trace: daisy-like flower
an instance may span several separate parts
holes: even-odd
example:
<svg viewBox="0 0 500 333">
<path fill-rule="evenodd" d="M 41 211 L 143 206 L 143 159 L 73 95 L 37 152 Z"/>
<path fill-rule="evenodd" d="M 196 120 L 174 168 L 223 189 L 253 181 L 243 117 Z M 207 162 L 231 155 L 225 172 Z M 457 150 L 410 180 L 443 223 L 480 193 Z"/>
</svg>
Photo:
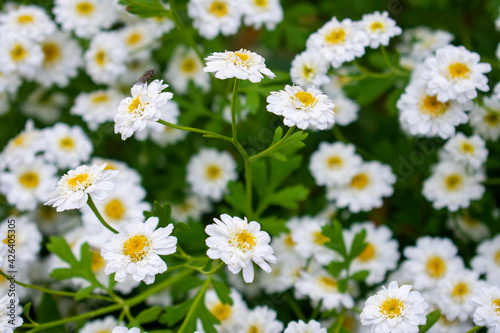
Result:
<svg viewBox="0 0 500 333">
<path fill-rule="evenodd" d="M 5 294 L 0 300 L 0 331 L 7 333 L 13 333 L 15 328 L 20 327 L 23 323 L 23 319 L 19 315 L 21 308 L 18 306 L 19 300 L 18 298 L 12 298 Z"/>
<path fill-rule="evenodd" d="M 237 332 L 241 326 L 242 322 L 241 319 L 245 317 L 248 311 L 247 307 L 240 293 L 231 287 L 230 298 L 234 301 L 232 305 L 221 302 L 216 293 L 215 290 L 206 290 L 204 301 L 205 305 L 212 315 L 220 321 L 220 324 L 216 325 L 218 332 L 230 333 L 231 332 Z"/>
<path fill-rule="evenodd" d="M 220 152 L 211 148 L 204 148 L 197 154 L 192 156 L 187 166 L 187 173 L 186 180 L 190 185 L 192 193 L 217 201 L 221 200 L 227 189 L 227 182 L 237 180 L 236 164 L 232 156 L 226 152 Z"/>
<path fill-rule="evenodd" d="M 70 110 L 70 114 L 79 115 L 85 121 L 89 129 L 93 131 L 97 130 L 99 125 L 105 122 L 113 120 L 120 103 L 123 98 L 123 95 L 115 89 L 110 88 L 106 90 L 98 90 L 89 93 L 81 92 L 76 98 L 73 105 Z"/>
<path fill-rule="evenodd" d="M 409 333 L 417 333 L 419 330 L 418 326 L 426 323 L 426 310 L 429 306 L 418 291 L 411 291 L 412 285 L 403 285 L 399 287 L 397 282 L 392 281 L 387 288 L 383 287 L 383 289 L 367 299 L 360 317 L 362 324 L 368 326 L 373 324 L 372 332 L 396 333 L 404 332 Z"/>
<path fill-rule="evenodd" d="M 240 6 L 236 0 L 190 0 L 188 3 L 188 16 L 193 19 L 193 25 L 198 31 L 201 36 L 208 39 L 213 39 L 220 33 L 225 36 L 236 34 L 240 26 L 241 16 L 242 15 Z"/>
<path fill-rule="evenodd" d="M 485 97 L 483 100 L 484 105 L 490 110 L 477 105 L 470 113 L 470 124 L 474 131 L 476 133 L 485 138 L 483 139 L 496 141 L 500 136 L 500 98 L 491 96 L 493 97 Z"/>
<path fill-rule="evenodd" d="M 476 251 L 477 252 L 476 256 L 472 259 L 471 264 L 472 268 L 476 271 L 481 274 L 486 274 L 486 280 L 496 283 L 500 282 L 500 235 L 496 235 L 493 239 L 483 241 L 478 247 Z"/>
<path fill-rule="evenodd" d="M 344 62 L 348 62 L 353 60 L 357 57 L 363 56 L 365 52 L 365 47 L 369 45 L 370 39 L 364 31 L 360 27 L 358 23 L 353 22 L 349 19 L 345 19 L 340 22 L 334 17 L 316 32 L 310 35 L 306 43 L 307 47 L 307 51 L 315 52 L 319 52 L 326 61 L 330 62 L 334 68 L 340 68 Z"/>
<path fill-rule="evenodd" d="M 308 52 L 306 51 L 296 55 L 291 64 L 290 75 L 292 82 L 300 86 L 307 88 L 314 86 L 318 88 L 331 81 L 327 75 L 329 63 L 324 60 L 320 54 L 313 52 Z"/>
<path fill-rule="evenodd" d="M 284 333 L 327 333 L 327 329 L 326 328 L 322 328 L 320 323 L 314 320 L 311 320 L 307 323 L 301 320 L 297 321 L 299 322 L 295 322 L 293 321 L 289 322 L 285 330 L 284 329 Z"/>
<path fill-rule="evenodd" d="M 426 236 L 418 239 L 415 246 L 409 246 L 404 249 L 404 254 L 407 259 L 402 266 L 402 270 L 407 272 L 414 282 L 415 288 L 419 290 L 434 288 L 441 280 L 458 272 L 463 270 L 464 266 L 463 261 L 457 254 L 457 248 L 450 239 Z"/>
<path fill-rule="evenodd" d="M 267 97 L 267 110 L 273 113 L 284 117 L 284 125 L 291 127 L 296 126 L 301 129 L 312 128 L 322 130 L 329 128 L 334 124 L 334 112 L 335 104 L 321 91 L 313 87 L 305 90 L 298 86 L 292 86 L 286 85 L 284 90 L 277 92 L 271 92 L 271 95 Z"/>
<path fill-rule="evenodd" d="M 161 274 L 167 270 L 167 266 L 160 256 L 175 253 L 177 242 L 177 238 L 171 235 L 173 228 L 173 224 L 169 224 L 166 228 L 156 228 L 160 220 L 156 217 L 150 217 L 144 223 L 140 220 L 136 220 L 125 225 L 121 228 L 118 234 L 113 235 L 108 243 L 104 244 L 101 253 L 102 257 L 108 262 L 105 269 L 107 275 L 116 273 L 115 278 L 116 282 L 123 282 L 128 276 L 132 276 L 135 281 L 144 281 L 147 285 L 154 282 L 156 274 Z"/>
<path fill-rule="evenodd" d="M 93 149 L 90 139 L 86 136 L 81 127 L 75 125 L 70 127 L 70 126 L 64 123 L 56 123 L 53 127 L 44 129 L 43 132 L 44 141 L 45 141 L 44 157 L 47 161 L 55 163 L 60 169 L 69 168 L 74 168 L 89 159 Z"/>
<path fill-rule="evenodd" d="M 154 28 L 152 24 L 148 22 L 135 24 L 126 26 L 119 31 L 119 34 L 122 39 L 124 44 L 131 59 L 145 58 L 149 58 L 151 54 L 152 49 L 152 45 L 156 38 L 155 34 L 150 33 Z"/>
<path fill-rule="evenodd" d="M 479 326 L 486 326 L 496 333 L 500 331 L 500 289 L 494 285 L 490 287 L 479 287 L 474 290 L 474 294 L 470 297 L 469 301 L 472 306 L 476 308 L 473 317 L 474 323 Z"/>
<path fill-rule="evenodd" d="M 130 328 L 130 329 L 126 327 L 122 326 L 116 326 L 112 331 L 111 333 L 141 333 L 141 331 L 139 328 L 135 327 Z"/>
<path fill-rule="evenodd" d="M 0 62 L 2 65 L 2 72 L 7 73 L 16 72 L 29 79 L 33 78 L 41 65 L 44 57 L 41 47 L 37 44 L 30 40 L 17 34 L 9 34 L 5 33 L 0 36 Z"/>
<path fill-rule="evenodd" d="M 257 306 L 248 313 L 245 320 L 244 320 L 241 328 L 241 332 L 247 332 L 270 333 L 281 333 L 284 327 L 282 322 L 276 319 L 277 315 L 275 311 L 266 306 Z"/>
<path fill-rule="evenodd" d="M 424 182 L 422 192 L 428 201 L 432 201 L 434 209 L 446 208 L 451 211 L 456 211 L 460 208 L 467 208 L 472 200 L 480 200 L 486 188 L 481 183 L 484 179 L 484 174 L 480 172 L 469 174 L 463 165 L 452 162 L 445 161 L 440 163 L 435 166 L 432 175 Z"/>
<path fill-rule="evenodd" d="M 210 211 L 212 207 L 210 203 L 206 198 L 198 196 L 199 195 L 189 194 L 182 203 L 172 204 L 172 210 L 171 214 L 173 219 L 176 221 L 187 221 L 191 219 L 195 221 L 199 221 L 201 219 L 202 215 Z"/>
<path fill-rule="evenodd" d="M 27 216 L 20 216 L 18 217 L 9 217 L 0 224 L 0 233 L 7 235 L 7 239 L 3 241 L 7 244 L 9 237 L 15 237 L 16 261 L 16 267 L 28 267 L 28 265 L 34 262 L 37 258 L 41 248 L 42 236 L 36 224 L 29 220 Z M 15 219 L 16 221 L 16 231 L 15 235 L 7 232 L 9 230 L 8 221 Z"/>
<path fill-rule="evenodd" d="M 390 18 L 387 11 L 381 12 L 376 11 L 371 14 L 367 14 L 363 15 L 362 20 L 360 24 L 364 29 L 370 40 L 370 48 L 378 48 L 380 45 L 387 46 L 389 45 L 390 38 L 402 34 L 402 29 L 396 25 L 396 22 Z"/>
<path fill-rule="evenodd" d="M 125 61 L 127 57 L 127 51 L 125 46 L 119 35 L 117 33 L 107 32 L 103 32 L 92 38 L 90 45 L 84 56 L 86 64 L 86 71 L 94 82 L 98 84 L 110 84 L 115 83 L 118 77 L 126 71 Z"/>
<path fill-rule="evenodd" d="M 34 210 L 39 202 L 45 202 L 48 198 L 48 194 L 54 187 L 57 182 L 56 174 L 57 170 L 53 165 L 45 163 L 39 156 L 32 164 L 21 164 L 9 172 L 0 172 L 0 192 L 5 195 L 9 204 L 13 205 L 20 210 Z"/>
<path fill-rule="evenodd" d="M 7 96 L 3 94 L 8 93 L 15 94 L 20 86 L 22 82 L 21 78 L 19 74 L 15 72 L 5 73 L 7 72 L 0 70 L 0 93 L 6 97 Z"/>
<path fill-rule="evenodd" d="M 115 133 L 121 133 L 122 140 L 125 140 L 133 135 L 134 132 L 142 131 L 146 126 L 148 121 L 155 121 L 159 120 L 167 102 L 174 96 L 169 92 L 162 92 L 169 85 L 163 84 L 163 80 L 155 80 L 150 83 L 136 83 L 131 89 L 132 97 L 128 97 L 121 101 L 117 113 L 114 118 L 115 124 Z M 177 114 L 172 114 L 167 117 L 177 117 Z"/>
<path fill-rule="evenodd" d="M 207 65 L 203 70 L 206 72 L 214 72 L 216 78 L 220 79 L 237 78 L 243 80 L 249 80 L 253 83 L 259 82 L 266 76 L 272 79 L 276 76 L 266 67 L 264 58 L 256 53 L 241 48 L 239 51 L 235 51 L 215 52 L 206 58 Z"/>
<path fill-rule="evenodd" d="M 203 70 L 203 65 L 193 49 L 183 45 L 179 45 L 174 51 L 171 58 L 170 58 L 165 76 L 167 78 L 175 92 L 182 94 L 186 93 L 188 89 L 188 84 L 191 80 L 196 86 L 200 87 L 206 92 L 210 86 L 210 75 Z"/>
<path fill-rule="evenodd" d="M 68 86 L 69 80 L 77 75 L 77 70 L 82 64 L 82 60 L 81 49 L 78 43 L 69 36 L 69 34 L 60 32 L 55 32 L 45 38 L 40 44 L 44 57 L 40 69 L 38 69 L 37 74 L 33 79 L 45 87 L 49 87 L 53 84 L 63 87 Z"/>
<path fill-rule="evenodd" d="M 394 192 L 393 185 L 396 181 L 396 177 L 391 170 L 390 166 L 375 161 L 364 162 L 356 168 L 356 172 L 346 185 L 327 187 L 327 199 L 335 200 L 337 207 L 347 207 L 352 212 L 368 211 L 374 208 L 380 208 L 383 204 L 383 198 L 391 196 Z"/>
<path fill-rule="evenodd" d="M 91 164 L 101 165 L 102 164 L 107 164 L 104 170 L 108 171 L 109 170 L 120 171 L 114 180 L 115 183 L 127 183 L 141 185 L 142 178 L 138 171 L 132 168 L 122 161 L 115 160 L 98 157 L 92 157 Z"/>
<path fill-rule="evenodd" d="M 70 209 L 79 209 L 85 205 L 90 194 L 95 200 L 103 200 L 108 196 L 107 191 L 114 189 L 114 184 L 108 180 L 114 177 L 120 172 L 112 170 L 105 170 L 106 164 L 89 166 L 83 165 L 78 167 L 74 170 L 69 171 L 59 181 L 55 190 L 50 193 L 50 199 L 44 204 L 54 206 L 58 212 Z"/>
<path fill-rule="evenodd" d="M 114 317 L 110 316 L 108 316 L 102 319 L 98 319 L 91 321 L 87 322 L 80 330 L 80 333 L 90 333 L 105 332 L 109 332 L 118 325 L 117 321 Z"/>
<path fill-rule="evenodd" d="M 49 93 L 48 93 L 47 89 L 40 87 L 31 92 L 21 105 L 20 111 L 30 118 L 35 118 L 46 124 L 53 124 L 59 120 L 63 109 L 64 109 L 68 106 L 69 96 L 61 91 L 53 90 Z"/>
<path fill-rule="evenodd" d="M 254 281 L 254 271 L 253 262 L 259 266 L 267 273 L 271 273 L 271 268 L 268 263 L 276 263 L 276 258 L 273 254 L 273 249 L 269 244 L 270 238 L 268 233 L 260 230 L 260 224 L 255 221 L 248 222 L 246 218 L 232 217 L 226 214 L 222 214 L 220 219 L 214 218 L 215 223 L 207 226 L 205 230 L 209 237 L 205 240 L 208 247 L 207 254 L 211 259 L 221 259 L 232 273 L 237 275 L 242 269 L 245 282 L 250 283 Z"/>
<path fill-rule="evenodd" d="M 346 96 L 342 89 L 339 77 L 332 76 L 329 77 L 330 82 L 322 86 L 323 92 L 331 99 L 329 100 L 335 101 L 335 123 L 340 126 L 346 126 L 358 119 L 358 114 L 360 107 L 356 102 Z"/>
<path fill-rule="evenodd" d="M 4 30 L 10 33 L 15 33 L 34 41 L 40 41 L 55 32 L 56 26 L 44 10 L 40 7 L 33 5 L 22 5 L 17 7 L 12 8 L 2 15 L 0 15 L 0 24 Z"/>
<path fill-rule="evenodd" d="M 321 142 L 318 149 L 311 156 L 309 166 L 310 171 L 314 178 L 317 185 L 325 185 L 329 186 L 342 185 L 349 183 L 350 179 L 357 173 L 357 167 L 361 165 L 362 161 L 361 157 L 356 154 L 354 145 L 340 142 L 329 143 L 327 142 Z"/>
<path fill-rule="evenodd" d="M 398 100 L 397 105 L 401 126 L 409 131 L 411 135 L 427 137 L 433 137 L 438 136 L 444 139 L 452 137 L 455 133 L 455 127 L 459 125 L 467 122 L 468 118 L 464 106 L 455 101 L 440 102 L 436 96 L 427 94 L 426 89 L 426 82 L 422 80 L 415 80 L 405 88 L 405 92 Z"/>
<path fill-rule="evenodd" d="M 63 30 L 69 32 L 74 31 L 77 36 L 83 38 L 88 38 L 93 36 L 103 29 L 110 28 L 118 18 L 116 8 L 113 0 L 55 0 L 53 11 L 56 21 L 61 24 Z"/>
<path fill-rule="evenodd" d="M 487 225 L 479 219 L 472 217 L 468 211 L 465 211 L 457 214 L 453 214 L 448 218 L 447 223 L 447 227 L 454 232 L 454 235 L 458 238 L 466 242 L 472 240 L 475 242 L 479 242 L 490 236 L 490 232 Z"/>
<path fill-rule="evenodd" d="M 443 153 L 442 160 L 451 160 L 469 167 L 473 170 L 478 170 L 485 163 L 488 156 L 488 152 L 484 140 L 478 135 L 474 135 L 470 137 L 466 137 L 464 134 L 459 132 L 453 137 L 447 141 L 443 148 Z"/>
<path fill-rule="evenodd" d="M 363 229 L 367 232 L 365 240 L 368 244 L 361 254 L 356 257 L 352 262 L 350 268 L 351 274 L 363 270 L 368 270 L 369 274 L 365 280 L 368 285 L 374 285 L 383 281 L 387 272 L 395 269 L 400 257 L 398 250 L 398 241 L 392 238 L 392 231 L 385 225 L 376 226 L 373 222 L 366 222 L 353 224 L 350 229 L 343 233 L 347 249 L 350 248 L 355 235 Z"/>
<path fill-rule="evenodd" d="M 6 146 L 0 155 L 0 168 L 3 168 L 7 166 L 12 169 L 16 168 L 20 163 L 30 164 L 34 162 L 36 154 L 41 151 L 43 147 L 43 143 L 41 139 L 42 135 L 41 131 L 35 128 L 33 120 L 29 119 L 26 123 L 24 130 L 20 132 L 17 136 L 9 140 Z"/>
<path fill-rule="evenodd" d="M 456 100 L 460 103 L 465 103 L 477 97 L 477 93 L 476 89 L 483 91 L 489 91 L 487 76 L 483 75 L 491 71 L 491 65 L 488 63 L 480 63 L 480 58 L 477 53 L 468 51 L 465 47 L 448 45 L 441 48 L 436 51 L 436 56 L 428 58 L 425 62 L 425 68 L 422 74 L 422 78 L 428 81 L 427 86 L 427 93 L 431 95 L 436 95 L 438 101 L 442 102 L 446 102 L 450 100 Z"/>
<path fill-rule="evenodd" d="M 267 30 L 274 30 L 277 24 L 283 20 L 283 10 L 279 0 L 245 0 L 241 2 L 244 24 L 248 26 L 252 26 L 256 29 L 260 29 L 264 24 Z"/>
</svg>

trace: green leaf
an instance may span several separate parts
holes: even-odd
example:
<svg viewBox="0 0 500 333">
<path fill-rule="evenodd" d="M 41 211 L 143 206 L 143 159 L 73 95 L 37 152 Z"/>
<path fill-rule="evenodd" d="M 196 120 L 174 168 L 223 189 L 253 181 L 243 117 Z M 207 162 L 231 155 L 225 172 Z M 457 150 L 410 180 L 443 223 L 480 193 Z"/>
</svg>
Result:
<svg viewBox="0 0 500 333">
<path fill-rule="evenodd" d="M 256 192 L 261 199 L 267 195 L 268 191 L 268 164 L 266 159 L 257 159 L 252 164 L 252 176 L 253 186 Z"/>
<path fill-rule="evenodd" d="M 126 7 L 127 11 L 142 17 L 151 17 L 166 16 L 170 16 L 170 12 L 164 8 L 159 0 L 121 0 L 118 2 Z"/>
<path fill-rule="evenodd" d="M 260 96 L 256 90 L 247 90 L 246 97 L 246 106 L 249 110 L 250 114 L 256 114 L 260 105 L 261 100 Z"/>
<path fill-rule="evenodd" d="M 159 321 L 160 323 L 170 327 L 173 326 L 183 319 L 187 314 L 195 298 L 191 298 L 179 304 L 165 308 L 165 313 L 160 316 Z"/>
<path fill-rule="evenodd" d="M 366 230 L 364 229 L 355 234 L 351 247 L 349 256 L 350 260 L 351 260 L 359 256 L 365 249 L 368 245 L 368 244 L 369 243 L 365 242 L 366 236 Z"/>
<path fill-rule="evenodd" d="M 52 295 L 47 293 L 43 293 L 41 302 L 38 306 L 36 314 L 37 319 L 39 323 L 45 323 L 61 319 L 61 316 L 58 310 L 57 302 L 54 299 Z M 52 329 L 56 332 L 64 332 L 64 326 L 59 326 Z"/>
<path fill-rule="evenodd" d="M 327 267 L 328 272 L 333 276 L 336 278 L 337 278 L 342 270 L 346 268 L 346 264 L 343 262 L 332 261 Z"/>
<path fill-rule="evenodd" d="M 298 209 L 298 202 L 306 199 L 309 193 L 309 191 L 303 184 L 287 187 L 279 191 L 272 194 L 269 199 L 270 204 L 278 205 L 285 208 L 290 209 Z"/>
<path fill-rule="evenodd" d="M 84 300 L 88 295 L 92 294 L 92 293 L 95 288 L 93 285 L 85 288 L 83 288 L 81 289 L 76 292 L 75 299 L 77 301 Z"/>
<path fill-rule="evenodd" d="M 298 155 L 291 158 L 289 158 L 287 162 L 284 162 L 273 160 L 270 161 L 270 174 L 269 181 L 270 179 L 269 185 L 272 190 L 276 188 L 297 169 L 302 165 L 303 157 Z"/>
<path fill-rule="evenodd" d="M 283 136 L 283 128 L 280 126 L 278 126 L 275 130 L 275 131 L 272 142 L 271 142 L 270 146 L 271 146 L 278 142 Z"/>
<path fill-rule="evenodd" d="M 347 253 L 345 243 L 343 238 L 342 227 L 338 220 L 333 221 L 333 228 L 329 225 L 325 225 L 322 229 L 322 234 L 328 237 L 330 239 L 323 245 L 336 251 L 345 259 L 347 259 Z"/>
<path fill-rule="evenodd" d="M 154 306 L 154 307 L 146 309 L 139 313 L 136 318 L 137 323 L 140 324 L 149 323 L 157 320 L 157 319 L 160 315 L 162 311 L 162 308 L 158 306 Z"/>
<path fill-rule="evenodd" d="M 338 280 L 337 283 L 338 289 L 340 293 L 344 293 L 347 289 L 348 285 L 348 283 L 347 279 L 340 279 L 342 280 Z"/>
<path fill-rule="evenodd" d="M 181 233 L 183 234 L 187 234 L 191 228 L 187 223 L 181 222 L 176 222 L 175 224 L 174 222 L 174 227 L 173 232 L 176 236 Z"/>
<path fill-rule="evenodd" d="M 230 295 L 231 290 L 230 289 L 227 284 L 214 280 L 212 280 L 212 284 L 217 295 L 220 301 L 225 304 L 233 305 L 233 301 Z"/>
<path fill-rule="evenodd" d="M 287 162 L 288 158 L 283 154 L 279 152 L 272 152 L 270 156 L 275 159 L 281 162 Z"/>
<path fill-rule="evenodd" d="M 30 314 L 31 306 L 32 305 L 31 302 L 28 302 L 23 308 L 23 315 L 28 319 L 30 323 L 34 324 L 36 322 L 31 318 Z"/>
<path fill-rule="evenodd" d="M 393 78 L 366 78 L 359 81 L 357 85 L 347 86 L 344 88 L 348 95 L 355 100 L 358 104 L 362 105 L 367 105 L 371 104 L 378 98 L 387 91 L 394 85 L 395 79 Z"/>
<path fill-rule="evenodd" d="M 440 310 L 436 310 L 430 313 L 426 316 L 427 320 L 426 324 L 419 326 L 419 333 L 424 333 L 428 331 L 440 318 L 441 314 L 441 312 Z"/>
<path fill-rule="evenodd" d="M 157 201 L 155 201 L 154 204 L 154 213 L 159 219 L 159 223 L 157 227 L 158 228 L 163 228 L 173 222 L 171 218 L 171 206 L 169 203 L 161 204 Z"/>
<path fill-rule="evenodd" d="M 368 277 L 369 273 L 370 272 L 366 270 L 362 270 L 362 271 L 357 272 L 351 276 L 351 278 L 357 281 L 363 281 Z"/>
<path fill-rule="evenodd" d="M 289 232 L 286 226 L 285 227 L 286 219 L 282 219 L 275 216 L 276 215 L 270 215 L 272 216 L 268 216 L 261 218 L 257 221 L 261 224 L 262 230 L 267 232 L 272 235 L 277 235 L 281 233 L 287 233 Z"/>
<path fill-rule="evenodd" d="M 280 152 L 286 155 L 290 155 L 294 153 L 301 148 L 305 146 L 305 143 L 303 142 L 307 137 L 308 135 L 309 134 L 303 131 L 298 131 L 289 136 L 282 144 L 273 150 L 273 153 Z"/>
<path fill-rule="evenodd" d="M 235 211 L 235 213 L 246 213 L 246 193 L 243 184 L 240 182 L 230 182 L 228 185 L 229 193 L 225 197 L 225 201 L 230 204 Z"/>
</svg>

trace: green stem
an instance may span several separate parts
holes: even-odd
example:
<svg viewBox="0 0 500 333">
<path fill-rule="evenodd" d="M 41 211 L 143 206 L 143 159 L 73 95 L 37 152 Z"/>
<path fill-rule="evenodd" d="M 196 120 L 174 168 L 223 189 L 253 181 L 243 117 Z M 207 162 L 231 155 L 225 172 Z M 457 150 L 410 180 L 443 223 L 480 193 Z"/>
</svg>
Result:
<svg viewBox="0 0 500 333">
<path fill-rule="evenodd" d="M 235 140 L 237 141 L 236 110 L 237 99 L 238 95 L 239 80 L 240 79 L 236 78 L 234 80 L 232 97 L 231 100 L 231 111 L 232 127 L 233 141 Z"/>
<path fill-rule="evenodd" d="M 247 211 L 247 217 L 249 221 L 252 221 L 253 215 L 252 193 L 252 173 L 251 162 L 247 157 L 245 160 L 245 175 L 246 189 Z"/>
<path fill-rule="evenodd" d="M 213 132 L 196 128 L 180 126 L 165 121 L 161 119 L 160 118 L 157 122 L 166 126 L 185 131 L 198 133 L 202 134 L 206 137 L 217 138 L 228 142 L 232 142 L 232 139 L 226 136 Z"/>
<path fill-rule="evenodd" d="M 485 327 L 482 326 L 475 326 L 475 327 L 465 333 L 473 333 L 478 331 L 482 329 L 483 328 Z"/>
<path fill-rule="evenodd" d="M 87 203 L 98 219 L 104 227 L 105 227 L 112 232 L 116 234 L 118 234 L 118 231 L 116 230 L 107 223 L 101 215 L 94 203 L 90 195 L 89 194 Z"/>
<path fill-rule="evenodd" d="M 195 310 L 200 302 L 202 302 L 206 291 L 211 281 L 212 277 L 211 274 L 207 279 L 198 293 L 195 298 L 180 328 L 177 333 L 182 333 L 186 332 L 188 323 L 190 322 L 192 317 L 196 315 Z"/>
<path fill-rule="evenodd" d="M 380 48 L 382 54 L 385 62 L 390 69 L 395 73 L 401 75 L 406 75 L 406 73 L 397 67 L 392 63 L 390 59 L 387 51 L 385 47 L 386 46 L 381 45 Z"/>
<path fill-rule="evenodd" d="M 67 297 L 81 297 L 82 295 L 77 294 L 77 293 L 53 290 L 37 286 L 25 283 L 15 280 L 15 283 L 23 287 L 32 289 L 40 291 L 45 293 L 62 296 Z M 90 295 L 85 295 L 86 298 L 91 298 L 111 302 L 113 301 L 113 299 L 105 296 L 96 295 L 88 294 Z M 7 279 L 10 279 L 10 277 L 2 271 L 0 269 L 0 275 Z"/>
<path fill-rule="evenodd" d="M 250 157 L 249 158 L 250 162 L 252 162 L 268 154 L 285 142 L 288 137 L 292 134 L 296 127 L 297 126 L 292 126 L 294 127 L 290 127 L 286 134 L 277 142 L 263 151 L 257 154 Z"/>
<path fill-rule="evenodd" d="M 287 294 L 284 295 L 286 301 L 289 306 L 295 314 L 297 317 L 299 319 L 303 321 L 307 321 L 307 320 L 299 305 L 297 303 L 294 297 L 287 293 Z"/>
</svg>

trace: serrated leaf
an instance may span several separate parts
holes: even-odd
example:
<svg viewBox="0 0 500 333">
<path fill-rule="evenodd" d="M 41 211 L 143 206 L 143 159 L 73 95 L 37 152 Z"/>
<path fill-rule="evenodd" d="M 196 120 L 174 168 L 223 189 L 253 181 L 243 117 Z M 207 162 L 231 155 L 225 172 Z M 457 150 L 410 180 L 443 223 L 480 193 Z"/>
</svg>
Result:
<svg viewBox="0 0 500 333">
<path fill-rule="evenodd" d="M 34 324 L 36 322 L 31 318 L 30 313 L 32 303 L 30 302 L 26 304 L 25 304 L 23 308 L 23 315 L 28 319 L 30 323 Z"/>
<path fill-rule="evenodd" d="M 214 280 L 212 280 L 212 284 L 217 295 L 220 301 L 225 304 L 233 305 L 233 301 L 231 297 L 230 296 L 231 291 L 229 287 L 224 283 Z"/>
<path fill-rule="evenodd" d="M 278 205 L 285 208 L 290 209 L 298 209 L 298 204 L 297 202 L 305 200 L 309 194 L 309 190 L 302 184 L 298 185 L 287 187 L 279 191 L 272 194 L 269 199 L 270 204 Z"/>
<path fill-rule="evenodd" d="M 161 204 L 157 201 L 155 201 L 154 204 L 154 213 L 159 219 L 159 223 L 157 227 L 158 228 L 163 228 L 173 222 L 171 218 L 171 206 L 169 203 Z"/>
<path fill-rule="evenodd" d="M 41 301 L 37 308 L 36 317 L 39 323 L 45 323 L 61 319 L 61 316 L 58 310 L 57 302 L 54 299 L 52 295 L 47 293 L 43 293 Z M 55 331 L 64 331 L 63 326 L 59 326 L 52 329 Z"/>
<path fill-rule="evenodd" d="M 246 213 L 246 193 L 243 184 L 240 182 L 230 182 L 228 185 L 228 193 L 225 197 L 225 201 L 230 204 L 235 211 L 235 213 Z"/>
<path fill-rule="evenodd" d="M 172 224 L 174 225 L 173 233 L 176 235 L 180 234 L 178 233 L 182 233 L 184 234 L 188 233 L 191 228 L 187 223 L 181 222 L 176 222 Z"/>
<path fill-rule="evenodd" d="M 273 137 L 273 139 L 270 145 L 271 146 L 278 142 L 283 136 L 283 128 L 280 126 L 278 126 L 275 130 Z"/>
<path fill-rule="evenodd" d="M 159 0 L 121 0 L 118 2 L 126 7 L 127 11 L 142 17 L 151 17 L 166 16 L 170 16 L 170 12 L 164 8 Z"/>
<path fill-rule="evenodd" d="M 426 324 L 424 325 L 419 326 L 419 333 L 424 333 L 428 331 L 440 318 L 441 314 L 441 312 L 440 310 L 436 310 L 430 313 L 426 316 L 427 320 Z"/>
<path fill-rule="evenodd" d="M 277 218 L 276 216 L 273 215 L 271 216 L 260 218 L 258 222 L 261 224 L 262 230 L 267 232 L 272 235 L 277 235 L 281 233 L 285 233 L 289 232 L 285 224 L 286 223 L 286 219 Z"/>
<path fill-rule="evenodd" d="M 162 311 L 162 308 L 158 306 L 154 306 L 154 307 L 146 309 L 141 312 L 136 316 L 136 320 L 138 324 L 140 324 L 149 323 L 157 320 L 157 319 L 160 315 Z"/>
<path fill-rule="evenodd" d="M 297 155 L 289 158 L 287 162 L 282 162 L 274 160 L 270 160 L 270 175 L 269 179 L 271 183 L 269 184 L 272 189 L 276 188 L 297 169 L 302 165 L 302 160 L 303 160 L 302 156 Z"/>
<path fill-rule="evenodd" d="M 172 306 L 167 307 L 164 309 L 165 313 L 160 316 L 159 321 L 160 323 L 170 327 L 173 326 L 183 319 L 187 314 L 195 298 L 191 298 L 179 304 Z"/>
<path fill-rule="evenodd" d="M 347 288 L 348 284 L 346 279 L 340 279 L 342 280 L 338 280 L 337 283 L 338 289 L 340 293 L 343 293 L 347 291 Z"/>
<path fill-rule="evenodd" d="M 337 277 L 339 276 L 341 271 L 346 268 L 346 266 L 344 262 L 340 262 L 334 261 L 327 266 L 328 273 L 329 272 L 332 276 Z"/>
<path fill-rule="evenodd" d="M 355 236 L 352 243 L 349 256 L 351 260 L 357 257 L 365 250 L 369 243 L 365 242 L 366 236 L 366 231 L 365 229 L 358 231 Z"/>
<path fill-rule="evenodd" d="M 270 156 L 275 159 L 281 162 L 287 162 L 288 158 L 283 154 L 279 152 L 274 152 L 273 154 L 272 152 Z"/>
<path fill-rule="evenodd" d="M 333 228 L 329 225 L 323 226 L 322 230 L 322 234 L 330 239 L 323 245 L 336 251 L 346 260 L 347 254 L 345 243 L 343 238 L 342 227 L 340 223 L 336 219 L 333 223 Z"/>
<path fill-rule="evenodd" d="M 363 281 L 368 277 L 369 273 L 370 272 L 366 270 L 362 270 L 362 271 L 357 272 L 351 276 L 351 278 L 357 281 Z"/>
<path fill-rule="evenodd" d="M 303 131 L 298 131 L 289 136 L 283 143 L 274 150 L 273 149 L 273 153 L 280 152 L 286 154 L 284 155 L 289 155 L 294 153 L 301 148 L 305 146 L 305 143 L 303 142 L 307 137 L 308 135 L 309 134 Z"/>
</svg>

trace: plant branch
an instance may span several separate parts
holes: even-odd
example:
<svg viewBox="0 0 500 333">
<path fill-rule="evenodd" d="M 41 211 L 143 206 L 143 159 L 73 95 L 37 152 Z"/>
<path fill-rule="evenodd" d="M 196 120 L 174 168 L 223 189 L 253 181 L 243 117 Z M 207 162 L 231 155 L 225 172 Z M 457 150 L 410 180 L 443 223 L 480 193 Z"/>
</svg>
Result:
<svg viewBox="0 0 500 333">
<path fill-rule="evenodd" d="M 228 142 L 232 142 L 232 139 L 226 136 L 213 132 L 196 128 L 188 127 L 181 126 L 173 124 L 169 122 L 159 119 L 157 122 L 166 126 L 185 131 L 198 133 L 202 134 L 206 137 L 208 137 L 220 139 Z"/>
<path fill-rule="evenodd" d="M 115 234 L 118 234 L 118 231 L 109 225 L 104 219 L 98 210 L 93 201 L 90 195 L 89 194 L 87 203 L 95 215 L 101 223 L 102 225 Z"/>
</svg>

